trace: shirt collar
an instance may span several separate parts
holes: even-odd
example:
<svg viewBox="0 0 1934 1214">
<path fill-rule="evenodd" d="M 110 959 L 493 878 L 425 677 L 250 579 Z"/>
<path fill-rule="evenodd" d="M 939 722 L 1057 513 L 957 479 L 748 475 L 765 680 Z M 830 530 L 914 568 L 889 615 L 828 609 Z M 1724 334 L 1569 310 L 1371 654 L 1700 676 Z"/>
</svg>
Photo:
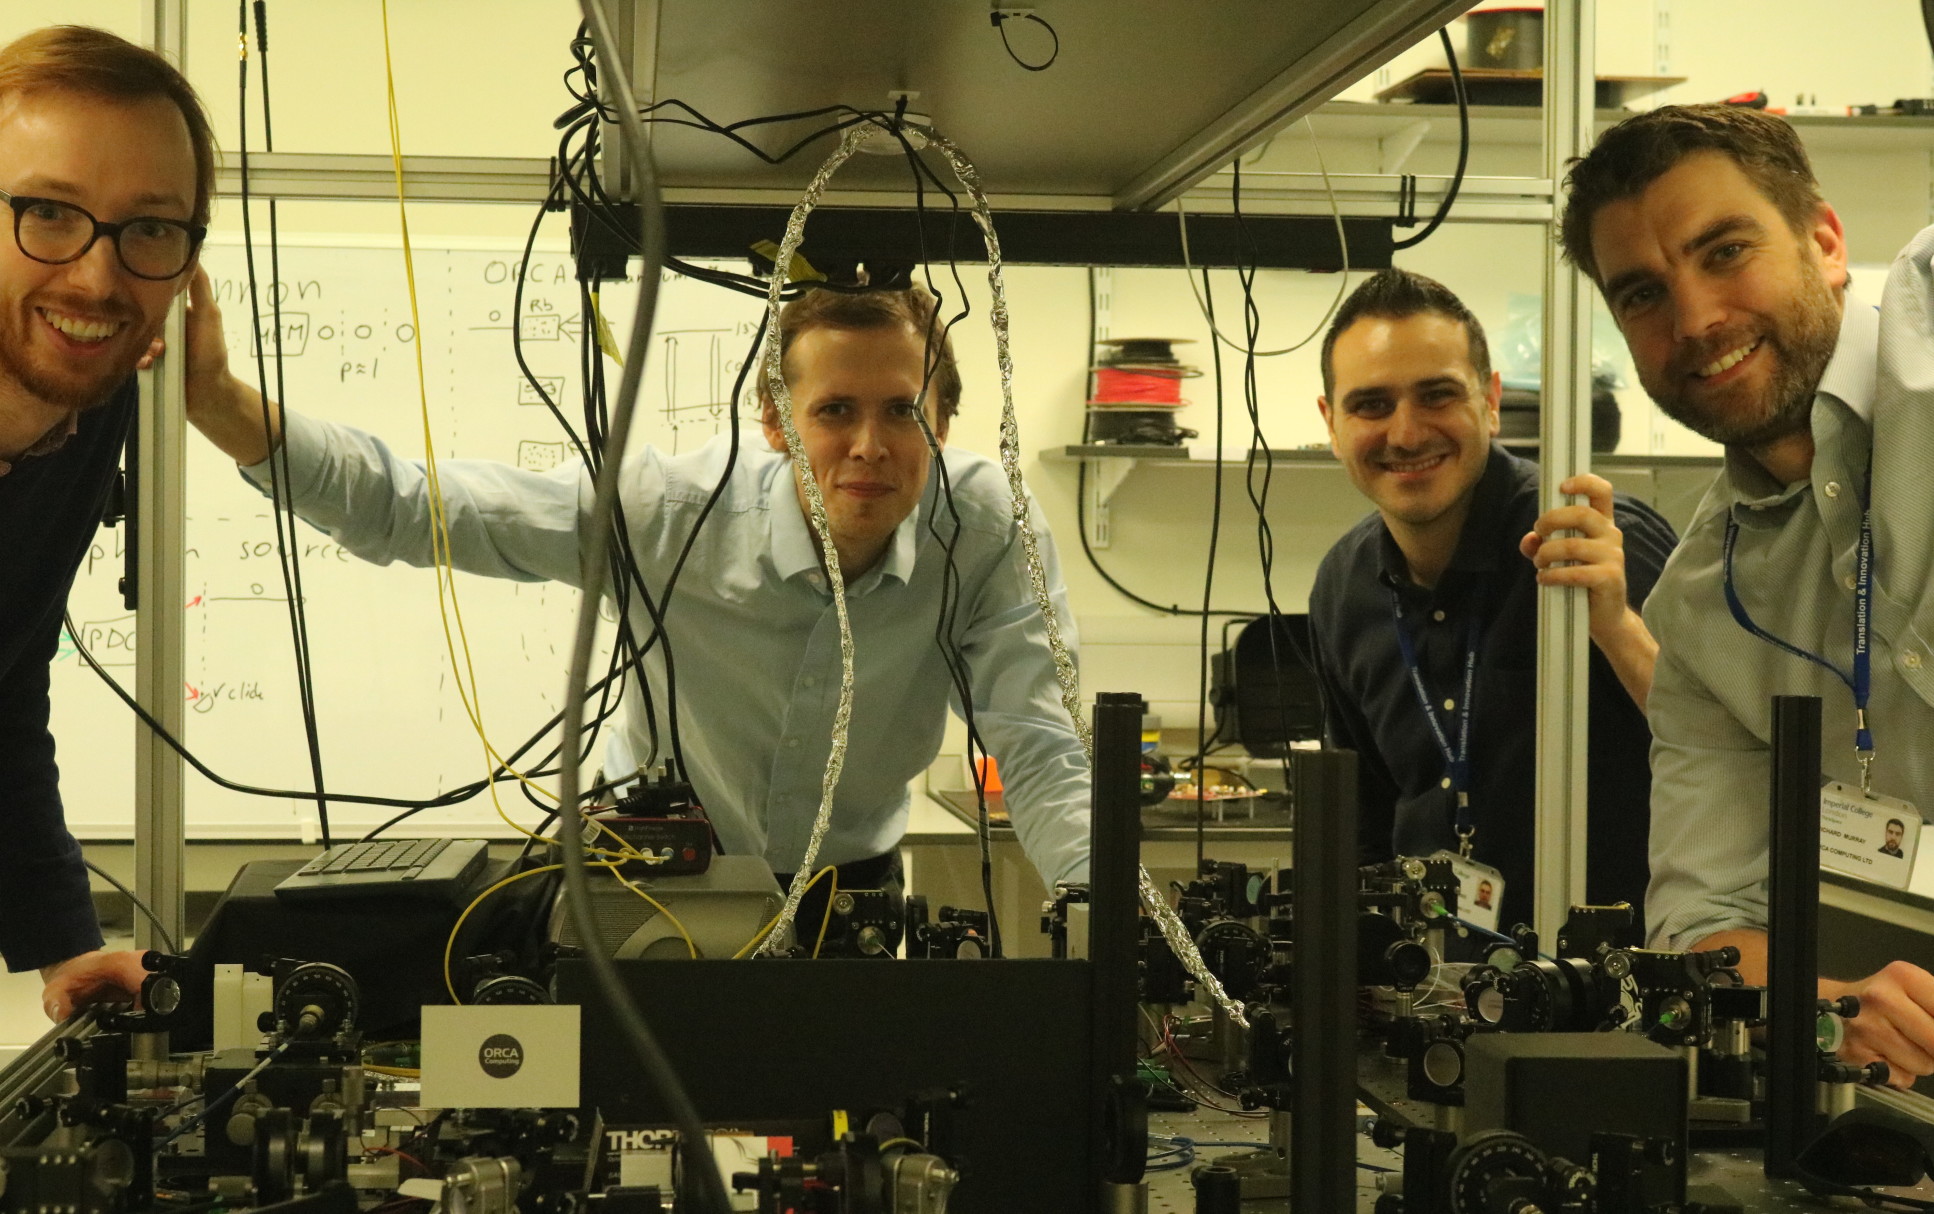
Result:
<svg viewBox="0 0 1934 1214">
<path fill-rule="evenodd" d="M 821 550 L 808 525 L 789 462 L 781 462 L 769 499 L 771 564 L 778 579 L 785 582 L 805 574 L 816 577 L 821 574 Z M 880 562 L 848 588 L 855 591 L 870 587 L 882 577 L 892 577 L 903 583 L 911 581 L 917 552 L 921 510 L 915 510 L 897 527 Z"/>
<path fill-rule="evenodd" d="M 807 524 L 790 462 L 782 460 L 778 463 L 773 486 L 769 495 L 770 544 L 772 565 L 780 581 L 790 580 L 801 575 L 820 572 L 819 548 Z"/>
<path fill-rule="evenodd" d="M 1858 296 L 1850 284 L 1844 294 L 1841 325 L 1835 348 L 1817 386 L 1812 425 L 1818 447 L 1822 439 L 1819 409 L 1822 398 L 1836 402 L 1870 431 L 1873 402 L 1876 390 L 1879 319 L 1877 307 Z M 1724 458 L 1727 481 L 1735 504 L 1758 510 L 1783 504 L 1810 487 L 1806 479 L 1783 487 L 1745 452 L 1727 448 Z"/>
</svg>

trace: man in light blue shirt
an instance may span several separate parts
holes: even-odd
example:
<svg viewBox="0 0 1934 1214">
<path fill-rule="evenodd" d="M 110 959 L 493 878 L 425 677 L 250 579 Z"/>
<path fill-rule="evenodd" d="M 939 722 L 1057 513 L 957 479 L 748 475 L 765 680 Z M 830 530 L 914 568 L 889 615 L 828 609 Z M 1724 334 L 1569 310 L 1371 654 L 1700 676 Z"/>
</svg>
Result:
<svg viewBox="0 0 1934 1214">
<path fill-rule="evenodd" d="M 1644 614 L 1661 647 L 1647 712 L 1654 736 L 1649 923 L 1657 948 L 1740 948 L 1748 981 L 1765 980 L 1770 698 L 1777 694 L 1818 696 L 1823 704 L 1822 772 L 1857 788 L 1868 765 L 1873 791 L 1928 811 L 1934 802 L 1934 582 L 1934 495 L 1926 469 L 1934 454 L 1929 265 L 1934 232 L 1922 233 L 1896 263 L 1881 310 L 1848 295 L 1847 241 L 1793 131 L 1781 118 L 1717 105 L 1661 108 L 1614 126 L 1571 171 L 1563 231 L 1566 253 L 1599 284 L 1649 394 L 1671 416 L 1726 448 L 1726 463 L 1664 570 Z M 1862 1013 L 1848 1023 L 1844 1059 L 1886 1062 L 1897 1084 L 1934 1072 L 1934 975 L 1903 960 L 1862 979 L 1820 979 L 1822 996 L 1858 995 Z M 1872 511 L 1870 753 L 1857 755 L 1852 664 L 1863 516 Z"/>
<path fill-rule="evenodd" d="M 820 858 L 874 878 L 898 875 L 892 857 L 906 829 L 909 784 L 938 753 L 948 708 L 961 702 L 936 632 L 943 619 L 968 685 L 974 723 L 999 764 L 1018 840 L 1046 883 L 1087 880 L 1089 777 L 1078 735 L 1060 701 L 1044 619 L 1034 600 L 1002 468 L 982 456 L 943 449 L 944 490 L 925 431 L 943 443 L 961 391 L 950 347 L 940 341 L 929 392 L 925 350 L 933 299 L 915 291 L 810 292 L 783 310 L 780 345 L 795 421 L 818 481 L 846 589 L 854 641 L 855 685 L 848 752 Z M 832 594 L 772 401 L 762 417 L 771 449 L 730 450 L 726 437 L 679 457 L 647 448 L 626 458 L 619 491 L 632 552 L 645 584 L 659 595 L 714 491 L 724 485 L 685 562 L 665 612 L 687 772 L 727 852 L 763 855 L 778 874 L 800 866 L 819 802 L 841 681 L 840 639 Z M 266 434 L 261 396 L 229 372 L 213 295 L 199 276 L 190 295 L 188 418 L 259 486 L 268 484 L 273 443 L 285 443 L 295 510 L 364 560 L 431 565 L 431 486 L 422 464 L 398 458 L 375 436 L 281 410 Z M 540 474 L 492 462 L 445 460 L 436 465 L 454 565 L 486 576 L 580 584 L 580 539 L 592 498 L 589 476 L 577 464 Z M 1071 635 L 1064 590 L 1040 514 L 1030 503 L 1065 635 Z M 629 684 L 625 738 L 633 755 L 649 753 L 645 711 Z M 658 649 L 646 659 L 659 722 L 666 720 L 664 661 Z M 642 639 L 651 623 L 637 610 L 632 625 Z"/>
</svg>

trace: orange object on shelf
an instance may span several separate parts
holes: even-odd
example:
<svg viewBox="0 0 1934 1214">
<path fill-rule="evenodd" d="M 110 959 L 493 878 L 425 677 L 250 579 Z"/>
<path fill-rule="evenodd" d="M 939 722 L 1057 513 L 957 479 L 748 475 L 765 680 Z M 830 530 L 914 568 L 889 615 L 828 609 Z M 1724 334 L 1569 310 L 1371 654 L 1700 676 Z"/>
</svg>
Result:
<svg viewBox="0 0 1934 1214">
<path fill-rule="evenodd" d="M 990 756 L 976 760 L 976 768 L 985 793 L 990 795 L 1003 792 L 996 759 Z"/>
</svg>

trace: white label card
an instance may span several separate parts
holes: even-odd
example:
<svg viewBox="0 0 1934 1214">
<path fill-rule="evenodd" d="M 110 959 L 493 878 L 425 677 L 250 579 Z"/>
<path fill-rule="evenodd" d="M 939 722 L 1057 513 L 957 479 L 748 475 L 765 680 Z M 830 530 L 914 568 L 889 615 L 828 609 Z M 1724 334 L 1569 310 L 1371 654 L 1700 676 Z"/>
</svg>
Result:
<svg viewBox="0 0 1934 1214">
<path fill-rule="evenodd" d="M 1821 863 L 1824 868 L 1898 889 L 1906 889 L 1912 872 L 1922 825 L 1921 816 L 1912 804 L 1895 798 L 1864 793 L 1860 789 L 1835 781 L 1824 785 L 1821 795 Z"/>
<path fill-rule="evenodd" d="M 579 1105 L 580 1008 L 575 1005 L 423 1006 L 422 1010 L 422 1100 L 428 1108 L 573 1108 Z"/>
<path fill-rule="evenodd" d="M 1473 926 L 1494 932 L 1499 931 L 1498 924 L 1505 893 L 1505 879 L 1499 870 L 1446 850 L 1441 850 L 1429 858 L 1435 860 L 1448 860 L 1459 883 L 1457 916 Z"/>
</svg>

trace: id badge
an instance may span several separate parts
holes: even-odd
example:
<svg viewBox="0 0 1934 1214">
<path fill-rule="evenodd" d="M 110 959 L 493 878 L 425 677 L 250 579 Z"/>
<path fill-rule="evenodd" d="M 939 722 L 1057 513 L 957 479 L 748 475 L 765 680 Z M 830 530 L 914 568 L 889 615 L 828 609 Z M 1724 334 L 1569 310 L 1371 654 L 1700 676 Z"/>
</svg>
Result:
<svg viewBox="0 0 1934 1214">
<path fill-rule="evenodd" d="M 1865 792 L 1837 781 L 1826 784 L 1821 791 L 1821 867 L 1897 889 L 1906 889 L 1912 874 L 1922 823 L 1921 815 L 1910 802 Z"/>
<path fill-rule="evenodd" d="M 1494 932 L 1499 931 L 1498 924 L 1505 894 L 1505 879 L 1499 870 L 1459 855 L 1450 850 L 1440 850 L 1429 859 L 1448 861 L 1459 884 L 1458 917 L 1475 926 Z"/>
</svg>

